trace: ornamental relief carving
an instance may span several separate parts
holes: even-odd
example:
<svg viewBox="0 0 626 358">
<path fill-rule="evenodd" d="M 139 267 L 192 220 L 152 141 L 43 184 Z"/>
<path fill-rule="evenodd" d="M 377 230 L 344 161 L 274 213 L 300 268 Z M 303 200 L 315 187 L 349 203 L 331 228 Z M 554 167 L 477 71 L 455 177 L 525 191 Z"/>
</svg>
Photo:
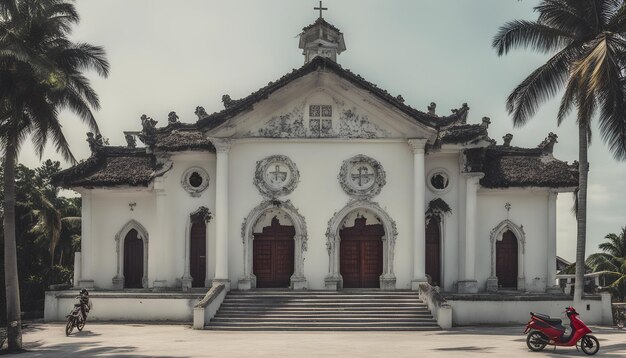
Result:
<svg viewBox="0 0 626 358">
<path fill-rule="evenodd" d="M 255 174 L 253 182 L 262 195 L 269 198 L 274 198 L 290 194 L 295 188 L 299 181 L 299 172 L 294 162 L 290 160 L 287 156 L 281 155 L 273 155 L 257 162 Z"/>
<path fill-rule="evenodd" d="M 355 198 L 362 199 L 369 199 L 379 194 L 382 188 L 386 183 L 386 174 L 381 164 L 376 160 L 370 157 L 363 155 L 358 155 L 344 161 L 341 167 L 338 177 L 339 182 L 343 190 L 349 195 Z"/>
</svg>

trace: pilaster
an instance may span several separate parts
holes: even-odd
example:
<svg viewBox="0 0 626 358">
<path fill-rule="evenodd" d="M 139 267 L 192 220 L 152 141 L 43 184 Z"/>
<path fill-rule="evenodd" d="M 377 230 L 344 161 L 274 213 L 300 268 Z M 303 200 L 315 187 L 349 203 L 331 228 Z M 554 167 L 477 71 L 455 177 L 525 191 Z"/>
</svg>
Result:
<svg viewBox="0 0 626 358">
<path fill-rule="evenodd" d="M 558 192 L 551 190 L 548 193 L 548 222 L 547 245 L 547 259 L 546 266 L 547 264 L 546 281 L 546 293 L 562 293 L 561 288 L 556 283 L 556 237 L 557 233 L 556 222 L 556 203 L 558 195 Z"/>
<path fill-rule="evenodd" d="M 484 175 L 483 173 L 462 173 L 466 178 L 465 216 L 465 255 L 464 279 L 458 282 L 458 291 L 462 293 L 477 293 L 478 289 L 478 285 L 475 276 L 476 244 L 475 233 L 477 202 L 477 192 L 480 185 L 479 182 Z"/>
<path fill-rule="evenodd" d="M 82 288 L 86 288 L 90 289 L 94 288 L 94 282 L 93 278 L 95 262 L 94 261 L 94 255 L 92 229 L 92 202 L 93 200 L 91 192 L 82 192 L 81 195 L 82 199 L 81 214 L 81 258 L 80 262 L 81 266 L 81 276 L 78 282 L 78 286 Z"/>
<path fill-rule="evenodd" d="M 418 290 L 420 283 L 427 281 L 425 270 L 425 176 L 425 165 L 424 158 L 427 139 L 409 139 L 408 144 L 413 153 L 413 264 L 413 278 L 411 282 L 411 286 L 412 290 Z"/>
<path fill-rule="evenodd" d="M 222 138 L 209 138 L 216 149 L 216 178 L 215 182 L 216 188 L 216 207 L 215 212 L 216 234 L 216 251 L 215 260 L 216 262 L 215 277 L 212 284 L 223 283 L 230 290 L 230 283 L 228 269 L 228 257 L 229 253 L 228 246 L 228 215 L 229 211 L 228 202 L 228 196 L 229 164 L 228 157 L 231 146 L 231 140 Z"/>
</svg>

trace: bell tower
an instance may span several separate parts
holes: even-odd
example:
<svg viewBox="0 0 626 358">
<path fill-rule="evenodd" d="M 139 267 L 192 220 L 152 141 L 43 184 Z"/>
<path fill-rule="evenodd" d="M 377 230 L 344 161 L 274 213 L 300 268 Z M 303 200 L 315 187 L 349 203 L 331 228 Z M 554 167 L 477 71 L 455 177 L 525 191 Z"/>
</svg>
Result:
<svg viewBox="0 0 626 358">
<path fill-rule="evenodd" d="M 337 60 L 337 55 L 346 50 L 342 32 L 337 28 L 327 22 L 323 18 L 322 11 L 328 9 L 322 6 L 321 0 L 319 7 L 314 7 L 314 10 L 319 10 L 319 17 L 314 23 L 303 28 L 300 35 L 299 48 L 303 50 L 303 54 L 305 58 L 305 63 L 307 63 L 317 56 L 326 57 L 336 62 Z"/>
</svg>

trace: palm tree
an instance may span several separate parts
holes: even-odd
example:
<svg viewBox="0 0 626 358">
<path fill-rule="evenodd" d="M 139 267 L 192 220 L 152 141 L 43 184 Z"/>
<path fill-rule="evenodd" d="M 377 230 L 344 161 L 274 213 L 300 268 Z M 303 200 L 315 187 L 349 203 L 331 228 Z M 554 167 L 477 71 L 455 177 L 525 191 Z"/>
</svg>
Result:
<svg viewBox="0 0 626 358">
<path fill-rule="evenodd" d="M 624 0 L 543 0 L 534 10 L 539 13 L 536 21 L 517 20 L 509 22 L 501 27 L 493 40 L 493 46 L 500 56 L 506 54 L 513 48 L 529 48 L 538 52 L 552 55 L 547 62 L 535 70 L 514 89 L 507 99 L 506 106 L 515 126 L 523 126 L 534 115 L 541 104 L 565 88 L 557 118 L 558 125 L 568 116 L 572 109 L 576 109 L 579 132 L 579 179 L 577 225 L 575 301 L 582 300 L 586 235 L 588 161 L 587 152 L 591 137 L 590 123 L 597 116 L 602 137 L 617 160 L 626 160 L 626 109 L 625 88 L 626 80 L 624 76 L 626 44 L 626 5 Z"/>
<path fill-rule="evenodd" d="M 626 295 L 626 226 L 624 226 L 620 235 L 612 233 L 605 236 L 605 238 L 609 242 L 602 242 L 599 247 L 604 253 L 596 253 L 589 256 L 586 262 L 589 267 L 595 272 L 605 271 L 605 275 L 611 278 L 612 282 L 609 286 L 619 298 L 619 300 L 623 302 Z"/>
<path fill-rule="evenodd" d="M 4 185 L 5 191 L 4 208 L 5 282 L 7 301 L 7 332 L 8 350 L 13 351 L 21 349 L 21 330 L 20 307 L 15 241 L 15 166 L 20 147 L 29 134 L 32 139 L 36 152 L 41 156 L 49 137 L 65 159 L 71 162 L 76 162 L 61 129 L 58 112 L 66 108 L 76 113 L 92 131 L 99 131 L 90 108 L 99 109 L 99 100 L 82 71 L 92 69 L 102 76 L 107 77 L 109 67 L 103 48 L 83 43 L 73 43 L 67 38 L 73 25 L 80 20 L 73 4 L 65 0 L 0 0 L 0 80 L 3 84 L 0 88 L 0 144 L 4 150 Z"/>
</svg>

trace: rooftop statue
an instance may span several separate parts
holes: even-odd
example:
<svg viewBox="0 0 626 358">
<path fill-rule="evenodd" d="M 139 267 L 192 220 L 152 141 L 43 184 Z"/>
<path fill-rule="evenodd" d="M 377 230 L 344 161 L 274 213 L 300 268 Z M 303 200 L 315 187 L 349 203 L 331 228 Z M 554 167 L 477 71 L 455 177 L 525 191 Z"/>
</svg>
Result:
<svg viewBox="0 0 626 358">
<path fill-rule="evenodd" d="M 175 111 L 171 111 L 168 115 L 168 123 L 177 123 L 179 118 L 176 113 Z"/>
</svg>

